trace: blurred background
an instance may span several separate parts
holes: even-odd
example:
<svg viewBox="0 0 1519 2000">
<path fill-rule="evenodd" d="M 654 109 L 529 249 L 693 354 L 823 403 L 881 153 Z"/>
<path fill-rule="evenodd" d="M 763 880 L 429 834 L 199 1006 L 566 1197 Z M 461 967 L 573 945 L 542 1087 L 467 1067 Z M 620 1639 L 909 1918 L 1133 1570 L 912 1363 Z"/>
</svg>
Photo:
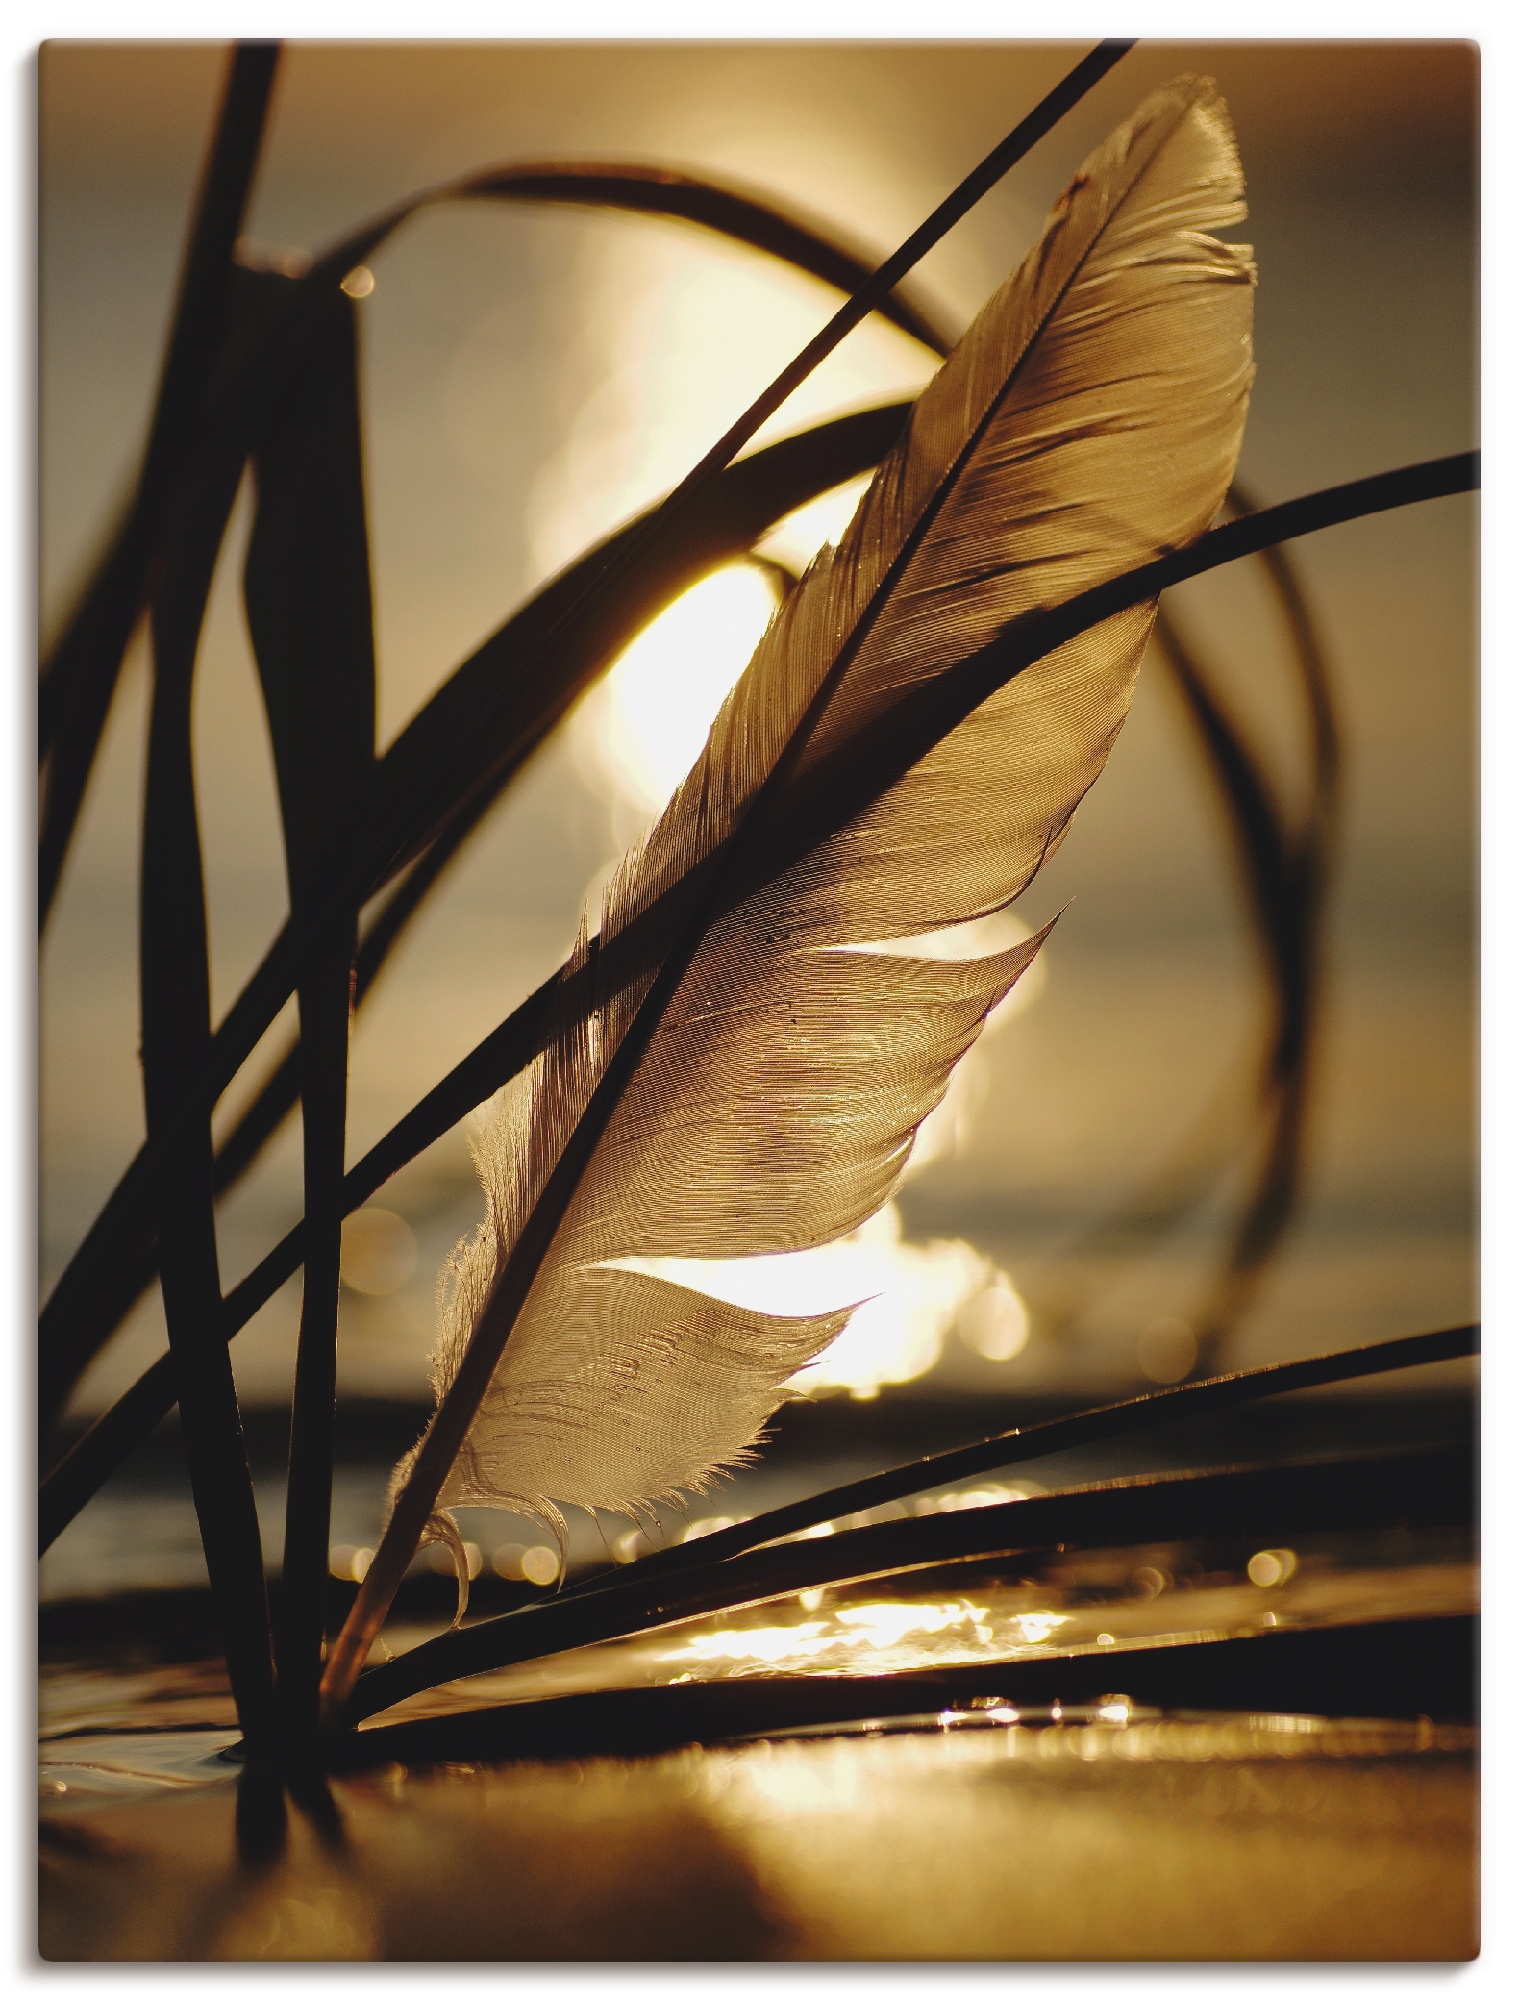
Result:
<svg viewBox="0 0 1519 2000">
<path fill-rule="evenodd" d="M 784 1412 L 770 1466 L 694 1512 L 751 1512 L 782 1481 L 827 1476 L 1186 1374 L 1250 1180 L 1249 1127 L 1271 1007 L 1223 812 L 1173 683 L 1152 659 L 1109 767 L 1017 913 L 1030 928 L 1065 910 L 1038 964 L 966 1062 L 894 1202 L 850 1243 L 761 1274 L 766 1297 L 809 1305 L 880 1295 L 804 1383 L 817 1408 Z M 376 254 L 360 313 L 383 748 L 437 685 L 539 582 L 676 481 L 833 309 L 837 295 L 763 257 L 671 220 L 480 205 L 424 214 Z M 1221 1354 L 1243 1366 L 1451 1323 L 1474 1315 L 1474 503 L 1460 497 L 1332 529 L 1293 550 L 1331 666 L 1346 765 L 1301 1193 L 1291 1224 Z M 1140 45 L 924 262 L 920 285 L 958 328 L 1021 257 L 1076 164 L 1156 84 L 1186 70 L 1216 77 L 1237 126 L 1258 265 L 1257 382 L 1239 475 L 1262 503 L 1474 444 L 1475 50 L 1464 43 Z M 1080 56 L 1076 44 L 295 45 L 286 50 L 247 233 L 265 251 L 314 250 L 415 188 L 494 162 L 592 158 L 667 163 L 766 193 L 876 254 L 891 249 Z M 775 603 L 766 574 L 738 564 L 702 583 L 645 635 L 529 766 L 449 872 L 358 1017 L 348 1157 L 355 1160 L 559 962 L 612 864 L 682 774 Z M 225 51 L 213 45 L 50 43 L 40 54 L 41 613 L 55 630 L 135 473 Z M 135 890 L 148 663 L 130 654 L 41 962 L 41 1288 L 44 1296 L 140 1143 Z M 385 1467 L 423 1422 L 437 1268 L 482 1208 L 462 1127 L 409 1166 L 349 1225 L 339 1371 L 353 1419 L 334 1532 L 345 1548 L 373 1543 Z M 273 775 L 237 588 L 247 510 L 238 508 L 199 662 L 196 728 L 218 1018 L 284 918 L 283 869 Z M 1289 802 L 1306 794 L 1307 729 L 1280 621 L 1257 570 L 1234 568 L 1172 592 L 1168 607 L 1260 746 Z M 191 1515 L 165 1451 L 114 1481 L 47 1558 L 48 1593 L 199 1575 Z M 906 337 L 876 322 L 856 331 L 761 436 L 914 392 L 935 363 Z M 224 1289 L 300 1216 L 300 1136 L 293 1120 L 221 1213 Z M 238 1338 L 233 1353 L 255 1445 L 278 1457 L 300 1300 L 297 1279 Z M 101 1410 L 165 1345 L 155 1293 L 81 1383 L 73 1418 Z M 847 521 L 855 489 L 805 511 L 764 546 L 795 566 Z"/>
</svg>

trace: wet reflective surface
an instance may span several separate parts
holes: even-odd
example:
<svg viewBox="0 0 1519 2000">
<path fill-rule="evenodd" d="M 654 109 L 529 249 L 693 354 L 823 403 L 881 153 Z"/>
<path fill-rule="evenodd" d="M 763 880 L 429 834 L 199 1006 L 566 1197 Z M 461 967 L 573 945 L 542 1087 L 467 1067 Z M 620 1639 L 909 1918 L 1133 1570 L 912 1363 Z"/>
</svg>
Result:
<svg viewBox="0 0 1519 2000">
<path fill-rule="evenodd" d="M 412 1697 L 376 1720 L 393 1721 L 502 1701 L 522 1701 L 605 1688 L 653 1686 L 775 1675 L 873 1676 L 1148 1649 L 1166 1645 L 1394 1620 L 1451 1617 L 1476 1611 L 1477 1577 L 1467 1533 L 1434 1531 L 1304 1537 L 1294 1550 L 1177 1544 L 1061 1555 L 1014 1570 L 1005 1558 L 940 1565 L 931 1571 L 799 1594 L 476 1676 Z M 398 1653 L 436 1627 L 387 1632 L 385 1647 Z"/>
<path fill-rule="evenodd" d="M 391 1767 L 334 1783 L 325 1815 L 295 1811 L 263 1861 L 238 1863 L 234 1841 L 236 1781 L 216 1758 L 217 1732 L 190 1732 L 140 1758 L 135 1799 L 121 1799 L 121 1740 L 102 1742 L 91 1767 L 51 1766 L 88 1795 L 58 1794 L 44 1821 L 41 1950 L 53 1960 L 328 1960 L 1461 1959 L 1475 1951 L 1471 1732 L 1453 1727 L 1276 1716 L 1155 1717 L 1109 1702 L 1069 1717 L 1008 1721 L 988 1711 L 963 1724 L 683 1751 L 641 1762 Z"/>
<path fill-rule="evenodd" d="M 1446 1532 L 1305 1538 L 1293 1549 L 1171 1545 L 1057 1556 L 1019 1577 L 984 1561 L 939 1567 L 915 1593 L 876 1581 L 793 1597 L 453 1684 L 391 1710 L 376 1723 L 551 1696 L 741 1680 L 834 1680 L 987 1663 L 1112 1661 L 1110 1692 L 1078 1703 L 969 1695 L 906 1712 L 768 1731 L 764 1737 L 653 1755 L 378 1765 L 288 1805 L 242 1796 L 231 1703 L 218 1665 L 115 1655 L 53 1661 L 42 1680 L 42 1953 L 52 1960 L 1454 1960 L 1476 1951 L 1474 1730 L 1434 1719 L 1166 1709 L 1123 1694 L 1166 1649 L 1277 1632 L 1385 1627 L 1393 1647 L 1418 1619 L 1456 1618 L 1473 1607 L 1474 1574 L 1463 1538 Z"/>
</svg>

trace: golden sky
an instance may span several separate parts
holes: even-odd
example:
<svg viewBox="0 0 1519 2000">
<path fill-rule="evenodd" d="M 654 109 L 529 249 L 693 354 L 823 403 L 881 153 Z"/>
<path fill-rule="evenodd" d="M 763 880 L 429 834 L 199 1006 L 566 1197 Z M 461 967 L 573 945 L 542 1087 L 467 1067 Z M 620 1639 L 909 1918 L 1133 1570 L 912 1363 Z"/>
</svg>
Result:
<svg viewBox="0 0 1519 2000">
<path fill-rule="evenodd" d="M 471 210 L 414 222 L 378 258 L 362 315 L 383 738 L 556 563 L 670 484 L 828 313 L 824 288 L 666 222 L 549 212 Z M 1464 1317 L 1471 1293 L 1472 507 L 1461 499 L 1337 530 L 1302 547 L 1299 561 L 1330 641 L 1350 746 L 1349 819 L 1333 908 L 1329 1018 L 1308 1200 L 1287 1254 L 1242 1334 L 1241 1359 L 1320 1348 Z M 1475 52 L 1466 44 L 1141 44 L 924 265 L 922 282 L 963 322 L 1021 254 L 1074 165 L 1157 82 L 1188 69 L 1216 76 L 1237 124 L 1259 266 L 1258 380 L 1240 473 L 1269 501 L 1474 443 Z M 294 44 L 286 53 L 248 233 L 267 245 L 314 247 L 413 188 L 492 161 L 569 156 L 661 160 L 765 189 L 879 251 L 901 238 L 1077 57 L 1075 44 Z M 1133 718 L 1063 851 L 1027 898 L 1030 923 L 1068 903 L 1039 1000 L 993 1042 L 960 1150 L 918 1175 L 900 1204 L 908 1243 L 949 1237 L 1011 1275 L 1035 1309 L 1069 1282 L 1063 1247 L 1173 1146 L 1220 1091 L 1246 1089 L 1260 1002 L 1222 829 L 1168 688 L 1150 672 Z M 42 608 L 55 619 L 131 473 L 154 380 L 186 213 L 225 55 L 213 45 L 49 43 L 41 55 Z M 365 1012 L 354 1049 L 354 1152 L 367 1145 L 559 960 L 586 891 L 629 832 L 628 804 L 571 732 L 547 749 L 477 840 Z M 51 1275 L 139 1142 L 132 901 L 144 672 L 130 664 L 43 966 L 43 1262 Z M 272 784 L 229 559 L 209 623 L 197 707 L 218 1008 L 225 1007 L 281 918 L 283 890 Z M 458 1133 L 387 1191 L 422 1250 L 406 1288 L 349 1306 L 353 1381 L 400 1393 L 420 1384 L 436 1261 L 478 1206 Z M 1114 1269 L 1075 1337 L 1034 1341 L 1002 1367 L 954 1351 L 964 1379 L 980 1386 L 1124 1374 L 1144 1324 L 1189 1310 L 1228 1203 L 1137 1271 Z M 1301 763 L 1301 721 L 1283 698 L 1280 647 L 1257 581 L 1234 575 L 1188 585 L 1176 603 L 1285 769 Z M 864 328 L 777 424 L 910 391 L 928 366 L 897 334 Z M 298 1148 L 287 1139 L 226 1213 L 226 1278 L 239 1276 L 299 1207 Z M 246 1389 L 273 1395 L 287 1365 L 295 1298 L 285 1294 L 239 1344 Z M 161 1334 L 149 1307 L 96 1392 L 155 1352 Z"/>
</svg>

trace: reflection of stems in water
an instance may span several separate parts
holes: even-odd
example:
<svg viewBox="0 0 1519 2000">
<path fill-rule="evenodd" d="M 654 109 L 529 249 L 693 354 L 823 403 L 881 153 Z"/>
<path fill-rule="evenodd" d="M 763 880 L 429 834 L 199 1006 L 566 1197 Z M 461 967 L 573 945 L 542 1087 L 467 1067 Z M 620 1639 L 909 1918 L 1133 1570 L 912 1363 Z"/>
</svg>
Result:
<svg viewBox="0 0 1519 2000">
<path fill-rule="evenodd" d="M 235 1817 L 236 1837 L 239 1860 L 246 1866 L 266 1866 L 282 1857 L 287 1843 L 287 1814 L 283 1781 L 277 1769 L 265 1759 L 249 1758 L 238 1777 Z"/>
<path fill-rule="evenodd" d="M 1293 666 L 1307 712 L 1311 774 L 1307 808 L 1296 816 L 1239 721 L 1226 709 L 1214 681 L 1165 609 L 1158 615 L 1154 642 L 1183 699 L 1229 824 L 1251 924 L 1259 945 L 1270 1007 L 1256 1102 L 1243 1134 L 1220 1134 L 1221 1116 L 1235 1088 L 1226 1081 L 1174 1152 L 1134 1193 L 1067 1247 L 1085 1269 L 1096 1251 L 1140 1252 L 1181 1225 L 1244 1154 L 1254 1158 L 1250 1184 L 1221 1272 L 1198 1313 L 1198 1372 L 1217 1369 L 1230 1334 L 1253 1297 L 1297 1207 L 1312 1086 L 1325 901 L 1339 816 L 1341 755 L 1338 725 L 1327 662 L 1290 557 L 1279 544 L 1261 554 L 1290 637 Z M 1054 1331 L 1067 1332 L 1090 1304 L 1101 1282 L 1089 1278 L 1054 1309 Z M 1256 511 L 1255 502 L 1236 484 L 1228 505 L 1236 518 Z"/>
<path fill-rule="evenodd" d="M 290 1797 L 307 1819 L 320 1845 L 330 1855 L 344 1855 L 348 1850 L 348 1838 L 342 1814 L 324 1774 L 316 1766 L 305 1765 L 287 1770 L 286 1777 Z"/>
</svg>

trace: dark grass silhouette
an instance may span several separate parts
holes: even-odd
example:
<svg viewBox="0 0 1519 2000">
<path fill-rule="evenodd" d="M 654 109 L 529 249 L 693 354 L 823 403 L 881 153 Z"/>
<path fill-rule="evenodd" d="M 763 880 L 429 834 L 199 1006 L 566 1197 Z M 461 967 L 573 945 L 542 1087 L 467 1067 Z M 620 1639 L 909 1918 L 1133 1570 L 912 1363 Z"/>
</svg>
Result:
<svg viewBox="0 0 1519 2000">
<path fill-rule="evenodd" d="M 549 981 L 344 1176 L 349 1024 L 415 914 L 533 751 L 649 617 L 805 501 L 880 462 L 903 427 L 907 404 L 838 419 L 733 463 L 761 424 L 852 327 L 875 311 L 941 355 L 951 338 L 905 280 L 924 252 L 1120 58 L 1128 44 L 1104 43 L 1043 101 L 890 259 L 877 268 L 833 231 L 754 195 L 671 170 L 556 162 L 493 169 L 421 194 L 352 232 L 297 277 L 241 262 L 236 241 L 253 183 L 278 49 L 248 44 L 234 52 L 192 224 L 155 412 L 135 495 L 42 669 L 40 915 L 52 906 L 127 644 L 146 619 L 154 667 L 142 860 L 141 987 L 147 1142 L 75 1254 L 42 1313 L 39 1371 L 46 1457 L 69 1392 L 155 1275 L 162 1286 L 171 1350 L 47 1475 L 39 1504 L 44 1548 L 176 1400 L 238 1714 L 255 1762 L 313 1763 L 324 1628 L 340 1223 L 394 1172 L 533 1059 L 548 1032 Z M 841 310 L 669 497 L 556 577 L 454 672 L 380 760 L 373 755 L 374 671 L 353 318 L 341 279 L 419 209 L 452 200 L 544 201 L 665 215 L 750 244 L 847 292 Z M 1293 641 L 1292 662 L 1312 720 L 1310 805 L 1300 817 L 1175 621 L 1163 617 L 1158 643 L 1228 816 L 1273 1009 L 1250 1140 L 1256 1163 L 1203 1324 L 1199 1369 L 1217 1368 L 1233 1327 L 1292 1219 L 1312 1085 L 1323 919 L 1339 802 L 1338 736 L 1330 670 L 1282 541 L 1346 519 L 1475 486 L 1476 456 L 1463 455 L 1262 510 L 1235 489 L 1232 523 L 1128 577 L 1014 625 L 893 716 L 870 761 L 874 783 L 913 764 L 1010 676 L 1066 638 L 1192 574 L 1252 554 L 1264 561 Z M 190 699 L 205 605 L 238 487 L 251 465 L 259 498 L 244 587 L 272 739 L 285 830 L 291 918 L 225 1019 L 213 1032 L 190 730 Z M 294 1400 L 281 1629 L 271 1634 L 259 1536 L 226 1343 L 302 1263 L 306 1282 Z M 671 1618 L 748 1584 L 722 1567 L 776 1536 L 872 1503 L 851 1487 L 715 1538 L 638 1564 L 638 1577 L 590 1587 L 601 1637 L 648 1622 L 642 1592 Z M 305 1220 L 225 1299 L 216 1263 L 214 1209 L 300 1101 L 304 1112 Z M 408 1669 L 442 1681 L 501 1646 L 553 1649 L 575 1592 L 511 1616 L 509 1641 L 456 1633 Z M 1295 1383 L 1290 1368 L 1190 1385 L 1077 1421 L 1122 1428 Z M 294 991 L 301 1030 L 217 1154 L 211 1113 Z M 1327 1382 L 1474 1351 L 1472 1328 L 1306 1363 Z M 847 771 L 825 771 L 802 815 L 805 842 L 870 802 Z M 928 1460 L 883 1477 L 896 1495 L 940 1483 L 969 1466 Z M 1166 1228 L 1197 1193 L 1188 1177 L 1143 1205 L 1142 1228 Z M 811 1547 L 809 1577 L 850 1575 L 843 1537 Z M 933 1560 L 995 1529 L 945 1516 Z M 1030 1455 L 1015 1433 L 973 1449 L 978 1470 Z M 361 1679 L 348 1719 L 381 1707 L 391 1679 Z M 921 1559 L 902 1534 L 878 1536 L 897 1567 Z"/>
</svg>

